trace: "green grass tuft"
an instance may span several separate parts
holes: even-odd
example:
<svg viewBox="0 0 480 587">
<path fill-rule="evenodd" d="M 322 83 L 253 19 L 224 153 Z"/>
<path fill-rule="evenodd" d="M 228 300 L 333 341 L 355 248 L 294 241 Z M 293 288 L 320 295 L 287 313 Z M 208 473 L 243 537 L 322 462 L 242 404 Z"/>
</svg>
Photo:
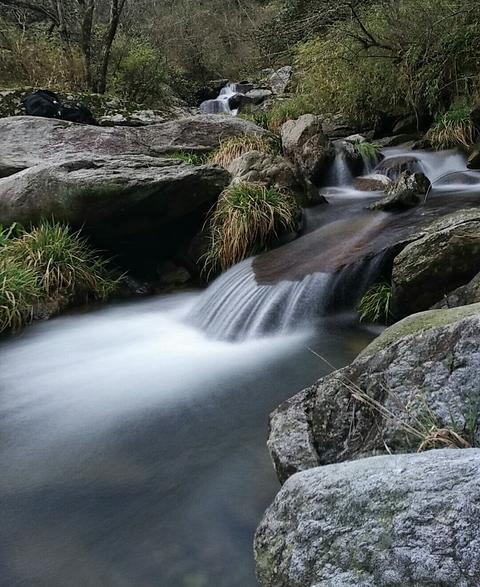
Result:
<svg viewBox="0 0 480 587">
<path fill-rule="evenodd" d="M 208 272 L 219 269 L 223 270 L 262 250 L 283 231 L 294 228 L 299 210 L 294 198 L 288 193 L 277 188 L 246 182 L 229 185 L 221 195 L 219 199 L 210 221 L 210 246 L 205 258 L 205 268 Z"/>
<path fill-rule="evenodd" d="M 176 151 L 178 152 L 169 153 L 167 158 L 171 159 L 181 161 L 188 165 L 195 166 L 203 165 L 206 161 L 206 156 L 197 154 L 185 151 Z"/>
<path fill-rule="evenodd" d="M 44 221 L 30 231 L 25 231 L 16 226 L 8 230 L 0 230 L 0 332 L 17 329 L 29 322 L 33 316 L 35 307 L 53 300 L 61 298 L 67 302 L 74 302 L 82 303 L 91 300 L 106 300 L 114 294 L 119 284 L 119 278 L 108 268 L 108 261 L 101 259 L 82 237 L 68 227 L 54 222 Z"/>
<path fill-rule="evenodd" d="M 470 108 L 466 107 L 459 107 L 451 110 L 437 117 L 435 122 L 428 132 L 426 137 L 430 142 L 434 149 L 438 150 L 458 147 L 463 148 L 469 148 L 474 144 L 478 135 L 478 131 L 470 117 Z"/>
<path fill-rule="evenodd" d="M 362 143 L 357 143 L 353 145 L 357 154 L 365 160 L 376 161 L 379 159 L 380 154 L 381 150 L 381 146 L 373 143 L 364 142 Z"/>
<path fill-rule="evenodd" d="M 374 323 L 383 323 L 387 324 L 390 320 L 392 316 L 392 302 L 393 294 L 391 285 L 387 283 L 378 283 L 369 288 L 360 301 L 358 307 L 360 317 L 360 321 L 366 321 Z"/>
</svg>

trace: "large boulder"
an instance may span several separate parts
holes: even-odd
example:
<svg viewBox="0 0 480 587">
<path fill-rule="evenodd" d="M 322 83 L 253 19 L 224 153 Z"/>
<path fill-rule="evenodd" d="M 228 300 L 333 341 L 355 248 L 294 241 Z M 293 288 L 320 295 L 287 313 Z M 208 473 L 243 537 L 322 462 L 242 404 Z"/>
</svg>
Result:
<svg viewBox="0 0 480 587">
<path fill-rule="evenodd" d="M 292 75 L 292 67 L 287 65 L 280 68 L 276 70 L 270 68 L 263 71 L 264 76 L 263 83 L 272 89 L 275 94 L 284 94 L 288 87 L 290 83 Z"/>
<path fill-rule="evenodd" d="M 124 230 L 131 230 L 137 222 L 141 222 L 141 229 L 166 223 L 188 214 L 214 200 L 229 182 L 230 174 L 220 167 L 204 165 L 194 167 L 175 161 L 140 155 L 117 155 L 103 158 L 91 156 L 79 157 L 65 161 L 40 164 L 0 180 L 0 224 L 8 225 L 14 222 L 27 225 L 40 219 L 52 217 L 76 226 L 93 226 L 109 220 L 109 232 L 120 233 Z"/>
<path fill-rule="evenodd" d="M 319 184 L 326 169 L 329 162 L 332 161 L 335 155 L 335 150 L 330 142 L 322 130 L 322 118 L 307 113 L 296 120 L 290 120 L 283 124 L 281 131 L 282 144 L 285 155 L 294 163 L 299 173 L 314 184 Z"/>
<path fill-rule="evenodd" d="M 401 211 L 419 205 L 425 197 L 431 187 L 431 183 L 425 174 L 419 172 L 413 173 L 406 171 L 401 174 L 395 182 L 385 188 L 385 197 L 369 206 L 373 210 L 394 211 Z"/>
<path fill-rule="evenodd" d="M 393 270 L 394 296 L 399 312 L 404 315 L 427 309 L 440 300 L 449 292 L 466 283 L 480 271 L 480 209 L 463 210 L 446 216 L 427 227 L 422 237 L 407 245 L 394 261 Z"/>
<path fill-rule="evenodd" d="M 319 465 L 329 464 L 385 452 L 416 451 L 419 447 L 466 446 L 480 441 L 480 430 L 477 426 L 480 402 L 480 388 L 478 384 L 480 321 L 480 303 L 450 310 L 432 310 L 409 317 L 391 327 L 371 343 L 352 364 L 321 379 L 310 388 L 284 403 L 271 415 L 268 445 L 278 477 L 282 482 L 294 473 Z"/>
<path fill-rule="evenodd" d="M 477 587 L 480 581 L 480 461 L 480 449 L 465 450 L 437 450 L 426 453 L 377 457 L 313 469 L 293 476 L 284 486 L 266 513 L 256 533 L 255 548 L 257 573 L 261 587 Z"/>
<path fill-rule="evenodd" d="M 323 200 L 318 191 L 313 185 L 308 182 L 302 181 L 298 178 L 293 167 L 288 160 L 278 154 L 261 152 L 253 150 L 246 153 L 231 162 L 227 169 L 232 175 L 234 182 L 247 182 L 260 183 L 269 186 L 275 186 L 288 191 L 292 193 L 301 206 L 316 204 Z"/>
<path fill-rule="evenodd" d="M 59 162 L 64 160 L 94 157 L 102 158 L 110 156 L 138 154 L 152 156 L 161 156 L 175 151 L 208 152 L 216 148 L 222 140 L 245 134 L 264 134 L 266 131 L 250 122 L 238 118 L 209 115 L 198 115 L 140 128 L 117 127 L 107 128 L 80 125 L 51 119 L 24 116 L 0 119 L 0 177 L 4 177 L 16 172 L 48 161 Z"/>
</svg>

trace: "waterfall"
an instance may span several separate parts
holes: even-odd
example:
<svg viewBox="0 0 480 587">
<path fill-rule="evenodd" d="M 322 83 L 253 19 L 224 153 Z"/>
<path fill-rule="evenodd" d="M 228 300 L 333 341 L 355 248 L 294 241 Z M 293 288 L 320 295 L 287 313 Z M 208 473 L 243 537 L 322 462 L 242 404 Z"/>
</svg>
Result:
<svg viewBox="0 0 480 587">
<path fill-rule="evenodd" d="M 325 185 L 339 187 L 348 186 L 352 185 L 353 179 L 353 174 L 348 162 L 348 155 L 344 147 L 343 141 L 338 141 L 334 143 L 336 153 L 334 160 L 326 178 Z"/>
<path fill-rule="evenodd" d="M 246 82 L 237 84 L 235 83 L 229 83 L 221 89 L 219 96 L 215 99 L 202 102 L 199 107 L 201 112 L 209 114 L 224 114 L 234 116 L 238 114 L 241 101 L 241 97 L 254 87 Z"/>
</svg>

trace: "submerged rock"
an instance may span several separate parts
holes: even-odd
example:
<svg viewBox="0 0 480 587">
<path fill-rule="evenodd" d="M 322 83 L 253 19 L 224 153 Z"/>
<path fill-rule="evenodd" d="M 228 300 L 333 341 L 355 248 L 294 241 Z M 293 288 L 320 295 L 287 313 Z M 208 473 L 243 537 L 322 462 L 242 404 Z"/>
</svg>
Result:
<svg viewBox="0 0 480 587">
<path fill-rule="evenodd" d="M 285 155 L 293 162 L 300 174 L 308 180 L 315 184 L 319 184 L 329 162 L 332 161 L 335 155 L 335 150 L 330 142 L 322 130 L 322 118 L 307 113 L 296 120 L 289 120 L 282 126 L 281 131 L 282 143 Z"/>
<path fill-rule="evenodd" d="M 480 577 L 480 528 L 477 522 L 480 515 L 480 449 L 462 450 L 438 450 L 422 454 L 378 457 L 313 469 L 298 474 L 289 479 L 267 511 L 256 533 L 255 548 L 257 573 L 261 587 L 434 587 L 477 587 Z"/>
<path fill-rule="evenodd" d="M 480 443 L 480 430 L 472 416 L 472 406 L 476 411 L 480 405 L 480 388 L 478 384 L 478 371 L 480 367 L 480 353 L 477 342 L 480 335 L 480 303 L 455 309 L 429 311 L 409 317 L 391 327 L 371 343 L 352 364 L 321 379 L 314 385 L 283 404 L 271 414 L 268 446 L 279 478 L 282 482 L 294 472 L 310 468 L 315 461 L 322 465 L 354 459 L 387 451 L 396 452 L 414 451 L 425 442 L 425 449 L 443 445 L 442 441 L 454 440 L 447 431 L 457 431 L 463 438 L 456 443 Z"/>
<path fill-rule="evenodd" d="M 404 210 L 419 205 L 430 189 L 431 183 L 425 174 L 419 172 L 413 173 L 406 171 L 401 174 L 396 181 L 387 186 L 385 190 L 385 197 L 369 206 L 373 210 L 393 211 L 398 210 Z"/>
<path fill-rule="evenodd" d="M 428 226 L 421 237 L 406 246 L 400 254 L 395 258 L 393 268 L 394 296 L 399 312 L 404 315 L 428 309 L 443 298 L 448 293 L 472 279 L 474 275 L 480 271 L 480 209 L 469 209 L 450 214 Z"/>
</svg>

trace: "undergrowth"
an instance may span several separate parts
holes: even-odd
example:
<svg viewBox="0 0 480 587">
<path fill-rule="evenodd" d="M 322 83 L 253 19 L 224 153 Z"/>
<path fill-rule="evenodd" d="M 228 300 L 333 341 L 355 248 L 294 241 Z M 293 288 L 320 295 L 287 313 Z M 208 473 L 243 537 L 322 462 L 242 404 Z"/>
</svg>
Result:
<svg viewBox="0 0 480 587">
<path fill-rule="evenodd" d="M 0 332 L 18 329 L 30 321 L 34 316 L 35 307 L 61 297 L 66 304 L 74 301 L 80 303 L 92 300 L 106 300 L 117 290 L 119 278 L 109 269 L 107 261 L 100 258 L 78 232 L 74 232 L 68 227 L 54 222 L 44 221 L 28 232 L 17 225 L 7 230 L 0 230 Z"/>
<path fill-rule="evenodd" d="M 268 187 L 258 184 L 244 182 L 228 186 L 221 195 L 209 223 L 210 241 L 209 249 L 204 258 L 206 271 L 223 270 L 262 250 L 283 231 L 290 230 L 294 228 L 299 210 L 294 198 L 288 193 L 275 187 Z"/>
<path fill-rule="evenodd" d="M 372 143 L 364 142 L 362 143 L 358 143 L 354 144 L 354 148 L 357 153 L 362 159 L 372 161 L 377 161 L 380 155 L 381 149 L 380 145 Z"/>
</svg>

